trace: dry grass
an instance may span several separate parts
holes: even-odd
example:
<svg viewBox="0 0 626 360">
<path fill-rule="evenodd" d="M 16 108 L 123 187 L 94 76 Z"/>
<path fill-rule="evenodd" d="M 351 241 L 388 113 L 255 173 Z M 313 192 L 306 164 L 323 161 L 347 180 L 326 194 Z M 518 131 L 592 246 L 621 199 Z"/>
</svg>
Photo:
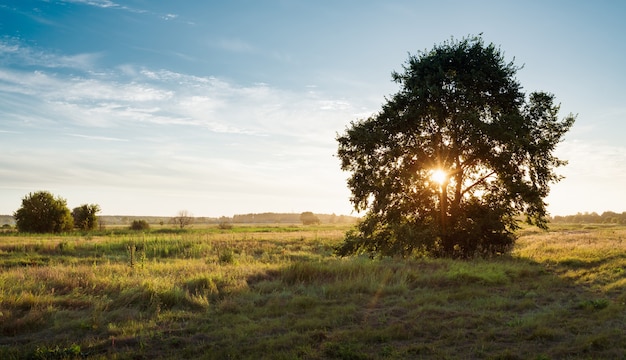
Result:
<svg viewBox="0 0 626 360">
<path fill-rule="evenodd" d="M 525 228 L 512 257 L 489 260 L 460 261 L 417 259 L 387 259 L 375 261 L 362 258 L 335 259 L 331 249 L 342 240 L 346 227 L 250 227 L 221 231 L 206 229 L 183 232 L 135 234 L 131 233 L 79 236 L 0 236 L 0 359 L 131 358 L 243 358 L 362 359 L 446 358 L 510 359 L 626 358 L 626 294 L 626 249 L 622 240 L 626 235 L 626 227 L 562 227 L 548 233 Z"/>
</svg>

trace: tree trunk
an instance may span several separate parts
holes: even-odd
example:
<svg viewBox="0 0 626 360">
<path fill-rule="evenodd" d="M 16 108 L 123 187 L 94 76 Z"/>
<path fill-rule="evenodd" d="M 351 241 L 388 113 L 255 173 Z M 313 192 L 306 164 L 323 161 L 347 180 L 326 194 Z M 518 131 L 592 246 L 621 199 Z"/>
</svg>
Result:
<svg viewBox="0 0 626 360">
<path fill-rule="evenodd" d="M 454 246 L 451 236 L 449 235 L 448 224 L 448 200 L 447 193 L 448 181 L 446 181 L 441 184 L 440 189 L 440 235 L 445 256 L 451 256 Z"/>
</svg>

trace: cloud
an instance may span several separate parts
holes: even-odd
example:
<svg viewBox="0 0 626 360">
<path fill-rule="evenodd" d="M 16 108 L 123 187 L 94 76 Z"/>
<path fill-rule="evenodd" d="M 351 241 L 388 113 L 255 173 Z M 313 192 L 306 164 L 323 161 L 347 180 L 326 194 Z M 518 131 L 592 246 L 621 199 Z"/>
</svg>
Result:
<svg viewBox="0 0 626 360">
<path fill-rule="evenodd" d="M 240 39 L 230 38 L 232 39 L 224 39 L 217 40 L 216 46 L 220 48 L 231 52 L 242 53 L 250 53 L 255 52 L 255 47 L 248 43 Z"/>
<path fill-rule="evenodd" d="M 128 139 L 124 139 L 111 137 L 99 136 L 86 135 L 78 134 L 73 134 L 71 133 L 66 135 L 76 137 L 87 139 L 89 140 L 108 141 L 113 141 L 117 142 L 122 141 L 128 141 Z"/>
<path fill-rule="evenodd" d="M 575 179 L 589 179 L 591 183 L 597 183 L 608 180 L 626 179 L 626 147 L 587 141 L 573 140 L 575 141 L 566 141 L 559 146 L 557 150 L 557 156 L 569 162 L 568 165 L 558 170 L 558 172 Z"/>
<path fill-rule="evenodd" d="M 342 129 L 362 106 L 355 106 L 349 99 L 336 99 L 325 94 L 323 89 L 304 86 L 298 90 L 281 89 L 265 83 L 240 84 L 213 76 L 200 76 L 162 69 L 123 65 L 107 69 L 88 68 L 84 71 L 58 72 L 33 59 L 35 71 L 0 66 L 0 106 L 3 110 L 3 126 L 16 134 L 4 132 L 3 146 L 17 151 L 0 154 L 0 174 L 3 184 L 19 192 L 23 189 L 98 189 L 103 192 L 113 188 L 144 192 L 141 202 L 156 194 L 190 199 L 192 192 L 211 199 L 258 198 L 282 197 L 292 203 L 301 196 L 309 196 L 312 201 L 321 201 L 317 194 L 345 188 L 340 177 L 328 173 L 338 173 L 338 165 L 333 157 L 335 132 Z M 21 52 L 31 57 L 50 55 L 18 44 L 5 45 L 6 52 Z M 81 62 L 67 65 L 82 68 Z"/>
<path fill-rule="evenodd" d="M 114 9 L 123 10 L 136 13 L 146 13 L 147 11 L 129 7 L 124 5 L 119 4 L 110 0 L 59 0 L 63 2 L 92 6 L 105 9 Z"/>
<path fill-rule="evenodd" d="M 166 20 L 170 20 L 175 19 L 179 17 L 177 14 L 167 14 L 161 17 L 162 19 L 168 21 Z"/>
<path fill-rule="evenodd" d="M 180 125 L 202 127 L 212 132 L 255 135 L 274 135 L 307 138 L 312 138 L 319 135 L 326 136 L 336 128 L 336 122 L 345 117 L 352 117 L 354 110 L 349 101 L 323 98 L 323 94 L 304 88 L 302 92 L 285 91 L 266 84 L 238 85 L 211 76 L 205 77 L 179 73 L 164 69 L 155 70 L 126 65 L 104 71 L 87 71 L 81 76 L 50 72 L 46 70 L 52 62 L 79 69 L 88 67 L 93 57 L 86 54 L 82 56 L 54 56 L 14 43 L 0 42 L 0 48 L 5 53 L 14 53 L 18 58 L 29 59 L 29 63 L 39 65 L 39 71 L 22 71 L 0 67 L 0 91 L 13 97 L 20 96 L 53 118 L 68 119 L 80 124 L 99 127 L 129 125 L 134 122 L 164 125 Z"/>
<path fill-rule="evenodd" d="M 82 4 L 99 7 L 102 8 L 122 8 L 122 6 L 109 0 L 63 0 L 61 1 L 72 3 L 77 3 Z"/>
<path fill-rule="evenodd" d="M 101 53 L 85 53 L 69 55 L 60 55 L 34 48 L 21 45 L 17 39 L 0 39 L 0 64 L 37 67 L 52 68 L 67 68 L 85 71 L 93 68 L 95 64 L 101 57 Z"/>
<path fill-rule="evenodd" d="M 178 14 L 169 13 L 163 14 L 159 14 L 146 10 L 128 6 L 109 0 L 59 0 L 63 2 L 91 6 L 103 9 L 123 10 L 131 13 L 144 14 L 148 14 L 156 17 L 166 21 L 174 20 L 179 18 Z M 193 24 L 187 21 L 187 24 L 193 25 Z"/>
<path fill-rule="evenodd" d="M 164 70 L 153 70 L 126 65 L 119 67 L 119 71 L 102 73 L 90 72 L 82 76 L 70 76 L 38 70 L 33 72 L 4 69 L 0 68 L 0 92 L 27 97 L 55 118 L 72 120 L 78 124 L 102 127 L 129 125 L 133 123 L 145 123 L 201 127 L 213 132 L 254 135 L 273 135 L 293 137 L 304 139 L 333 138 L 338 124 L 353 117 L 355 110 L 349 101 L 324 98 L 324 94 L 312 93 L 305 88 L 302 92 L 285 91 L 262 83 L 243 86 L 212 77 L 203 77 Z"/>
</svg>

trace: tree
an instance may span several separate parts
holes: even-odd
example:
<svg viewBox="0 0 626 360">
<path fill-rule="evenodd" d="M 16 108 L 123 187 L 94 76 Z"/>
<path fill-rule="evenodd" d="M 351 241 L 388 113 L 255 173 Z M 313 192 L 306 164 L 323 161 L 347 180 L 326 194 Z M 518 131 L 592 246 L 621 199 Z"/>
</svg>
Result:
<svg viewBox="0 0 626 360">
<path fill-rule="evenodd" d="M 22 204 L 20 208 L 14 212 L 13 216 L 16 222 L 17 229 L 21 232 L 44 233 L 56 233 L 73 230 L 73 219 L 70 212 L 66 204 L 66 200 L 59 197 L 55 198 L 50 192 L 44 191 L 39 191 L 34 193 L 30 193 L 22 199 Z"/>
<path fill-rule="evenodd" d="M 519 69 L 511 62 L 505 62 L 503 54 L 494 44 L 485 45 L 481 37 L 472 37 L 458 41 L 453 39 L 409 58 L 402 73 L 392 72 L 392 79 L 402 88 L 384 104 L 381 111 L 370 118 L 354 122 L 337 138 L 342 170 L 351 172 L 348 182 L 355 211 L 368 211 L 357 227 L 347 233 L 345 241 L 337 250 L 338 254 L 369 253 L 373 255 L 408 255 L 415 252 L 444 257 L 469 257 L 478 254 L 497 254 L 507 251 L 515 241 L 514 232 L 518 227 L 517 216 L 524 213 L 527 222 L 543 228 L 547 227 L 545 198 L 549 192 L 549 185 L 561 179 L 553 170 L 567 163 L 553 156 L 554 149 L 576 119 L 571 114 L 560 122 L 558 118 L 559 106 L 554 104 L 554 96 L 543 92 L 531 93 L 527 98 L 514 76 Z"/>
<path fill-rule="evenodd" d="M 194 220 L 193 216 L 186 210 L 182 210 L 178 212 L 177 216 L 173 217 L 171 221 L 172 221 L 172 223 L 178 226 L 182 229 L 186 226 L 192 224 Z"/>
<path fill-rule="evenodd" d="M 305 225 L 313 225 L 320 224 L 320 221 L 318 217 L 312 212 L 304 212 L 300 214 L 300 219 L 304 226 Z"/>
<path fill-rule="evenodd" d="M 84 204 L 78 207 L 77 207 L 72 210 L 72 215 L 74 222 L 75 227 L 85 231 L 92 230 L 96 229 L 98 225 L 97 213 L 101 211 L 100 206 L 95 204 L 87 205 L 89 204 Z"/>
</svg>

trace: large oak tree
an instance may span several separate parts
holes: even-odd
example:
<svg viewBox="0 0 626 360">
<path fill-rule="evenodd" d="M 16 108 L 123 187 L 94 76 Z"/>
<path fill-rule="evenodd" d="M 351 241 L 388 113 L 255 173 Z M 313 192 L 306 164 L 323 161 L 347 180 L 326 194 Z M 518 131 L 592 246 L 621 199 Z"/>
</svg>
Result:
<svg viewBox="0 0 626 360">
<path fill-rule="evenodd" d="M 368 212 L 357 228 L 348 233 L 344 242 L 336 251 L 341 255 L 367 253 L 371 255 L 409 255 L 417 252 L 433 256 L 466 257 L 504 253 L 512 247 L 519 214 L 524 214 L 527 222 L 545 228 L 547 215 L 545 199 L 549 192 L 549 185 L 561 179 L 553 170 L 566 163 L 554 156 L 554 149 L 575 121 L 572 114 L 559 121 L 558 107 L 552 94 L 537 92 L 526 95 L 515 77 L 518 67 L 504 59 L 502 51 L 493 44 L 485 45 L 481 37 L 471 37 L 460 40 L 450 40 L 427 51 L 410 56 L 401 73 L 395 72 L 391 75 L 401 89 L 385 102 L 381 111 L 372 117 L 354 122 L 337 138 L 342 170 L 352 173 L 348 180 L 355 210 Z"/>
</svg>

